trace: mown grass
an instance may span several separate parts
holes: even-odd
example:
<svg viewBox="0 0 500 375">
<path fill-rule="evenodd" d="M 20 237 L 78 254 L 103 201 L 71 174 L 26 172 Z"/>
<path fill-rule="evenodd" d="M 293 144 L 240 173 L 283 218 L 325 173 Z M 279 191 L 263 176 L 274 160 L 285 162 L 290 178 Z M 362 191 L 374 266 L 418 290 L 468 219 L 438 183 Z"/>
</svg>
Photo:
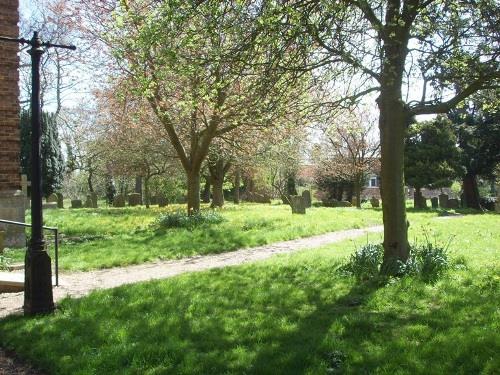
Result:
<svg viewBox="0 0 500 375">
<path fill-rule="evenodd" d="M 249 204 L 236 205 L 228 204 L 221 212 L 225 220 L 220 224 L 202 225 L 193 229 L 187 228 L 160 229 L 152 225 L 160 213 L 168 211 L 184 210 L 184 205 L 172 205 L 164 209 L 155 208 L 147 209 L 143 208 L 105 209 L 55 210 L 45 211 L 45 225 L 58 227 L 64 239 L 60 247 L 60 268 L 64 270 L 85 270 L 137 264 L 158 259 L 171 259 L 225 252 L 246 247 L 250 247 L 338 230 L 364 227 L 381 224 L 381 211 L 372 209 L 360 210 L 353 208 L 309 208 L 306 215 L 291 215 L 290 206 Z M 23 259 L 23 252 L 13 250 L 9 255 L 19 260 Z"/>
<path fill-rule="evenodd" d="M 289 255 L 275 257 L 265 262 L 185 275 L 166 280 L 138 284 L 93 293 L 83 299 L 65 299 L 55 315 L 35 318 L 10 318 L 0 322 L 0 343 L 47 372 L 55 374 L 402 374 L 496 374 L 500 366 L 499 317 L 498 302 L 500 298 L 499 257 L 500 245 L 500 215 L 489 214 L 438 220 L 421 220 L 410 227 L 412 237 L 424 242 L 424 237 L 443 242 L 454 235 L 450 246 L 454 267 L 437 283 L 427 284 L 415 278 L 393 279 L 383 287 L 356 283 L 354 278 L 341 275 L 335 270 L 358 243 L 380 240 L 380 235 Z"/>
</svg>

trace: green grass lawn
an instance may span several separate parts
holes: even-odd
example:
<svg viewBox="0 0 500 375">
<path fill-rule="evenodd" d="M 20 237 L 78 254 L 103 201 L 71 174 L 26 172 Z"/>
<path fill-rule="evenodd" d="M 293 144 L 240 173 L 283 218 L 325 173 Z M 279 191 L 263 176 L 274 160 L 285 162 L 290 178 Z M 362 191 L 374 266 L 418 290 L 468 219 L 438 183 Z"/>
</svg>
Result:
<svg viewBox="0 0 500 375">
<path fill-rule="evenodd" d="M 228 204 L 221 212 L 225 219 L 223 223 L 192 229 L 178 228 L 159 230 L 151 225 L 161 212 L 183 210 L 185 205 L 172 205 L 164 209 L 154 208 L 126 208 L 78 209 L 51 210 L 44 213 L 45 225 L 58 227 L 64 239 L 60 247 L 60 268 L 64 270 L 85 270 L 121 266 L 141 263 L 158 259 L 171 259 L 224 252 L 286 240 L 345 229 L 366 227 L 381 224 L 381 211 L 370 209 L 358 210 L 354 208 L 309 208 L 306 215 L 292 215 L 290 206 L 278 205 L 242 204 L 237 205 Z M 12 251 L 7 254 L 17 260 L 23 260 L 23 251 Z"/>
<path fill-rule="evenodd" d="M 415 278 L 394 279 L 382 287 L 356 283 L 355 278 L 341 275 L 335 269 L 353 251 L 355 243 L 348 241 L 319 249 L 275 257 L 265 262 L 185 275 L 166 280 L 137 284 L 94 293 L 82 299 L 65 299 L 55 315 L 30 319 L 14 317 L 0 321 L 0 343 L 49 373 L 58 374 L 397 374 L 497 374 L 500 367 L 499 309 L 500 291 L 500 215 L 484 214 L 435 221 L 424 215 L 410 227 L 411 237 L 423 242 L 426 238 L 444 243 L 452 236 L 450 249 L 454 265 L 436 284 L 427 284 Z M 381 235 L 373 234 L 368 240 L 377 242 Z M 360 246 L 365 238 L 356 241 Z"/>
</svg>

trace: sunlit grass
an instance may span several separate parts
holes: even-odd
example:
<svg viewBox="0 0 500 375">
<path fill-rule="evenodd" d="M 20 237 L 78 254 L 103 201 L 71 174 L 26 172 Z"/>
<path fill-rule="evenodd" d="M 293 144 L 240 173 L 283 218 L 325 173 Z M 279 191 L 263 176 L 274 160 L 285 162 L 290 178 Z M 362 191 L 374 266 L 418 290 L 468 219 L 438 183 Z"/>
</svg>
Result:
<svg viewBox="0 0 500 375">
<path fill-rule="evenodd" d="M 37 318 L 11 318 L 0 322 L 0 343 L 52 374 L 361 374 L 496 374 L 499 367 L 499 289 L 500 215 L 489 214 L 439 220 L 421 217 L 410 227 L 412 237 L 424 242 L 423 231 L 432 240 L 442 242 L 454 235 L 450 248 L 455 267 L 436 283 L 428 284 L 413 278 L 394 279 L 384 287 L 356 283 L 353 277 L 342 276 L 335 270 L 357 245 L 366 242 L 367 238 L 340 243 L 291 255 L 282 255 L 260 263 L 184 275 L 167 280 L 144 283 L 94 293 L 84 299 L 65 299 L 56 315 Z M 369 241 L 380 241 L 380 234 L 369 235 Z"/>
<path fill-rule="evenodd" d="M 224 252 L 333 231 L 354 228 L 360 228 L 381 224 L 381 211 L 369 209 L 358 210 L 354 208 L 309 208 L 306 215 L 292 215 L 290 206 L 280 205 L 243 204 L 239 205 L 228 204 L 220 212 L 225 219 L 222 223 L 191 228 L 182 228 L 160 229 L 152 224 L 162 212 L 185 210 L 184 205 L 172 205 L 162 209 L 157 208 L 91 209 L 74 210 L 70 209 L 45 211 L 45 225 L 58 227 L 64 239 L 60 247 L 60 267 L 65 270 L 84 270 L 129 265 L 160 259 L 172 259 Z M 20 261 L 23 255 L 21 251 L 9 253 Z"/>
</svg>

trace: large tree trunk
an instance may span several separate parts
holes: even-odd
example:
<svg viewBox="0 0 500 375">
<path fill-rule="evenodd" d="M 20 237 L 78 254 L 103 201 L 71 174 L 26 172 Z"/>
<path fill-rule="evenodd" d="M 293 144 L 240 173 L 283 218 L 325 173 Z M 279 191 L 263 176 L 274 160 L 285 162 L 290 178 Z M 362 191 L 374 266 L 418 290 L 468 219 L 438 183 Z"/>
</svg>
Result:
<svg viewBox="0 0 500 375">
<path fill-rule="evenodd" d="M 210 190 L 211 184 L 210 179 L 209 177 L 205 177 L 205 182 L 202 194 L 202 202 L 205 203 L 210 203 Z"/>
<path fill-rule="evenodd" d="M 149 183 L 149 177 L 145 177 L 144 180 L 144 199 L 146 207 L 146 208 L 150 208 Z"/>
<path fill-rule="evenodd" d="M 87 180 L 88 188 L 89 188 L 89 192 L 92 193 L 94 192 L 93 183 L 93 173 L 92 169 L 89 169 Z"/>
<path fill-rule="evenodd" d="M 360 209 L 361 207 L 361 188 L 362 190 L 363 177 L 361 176 L 362 177 L 357 177 L 354 184 L 354 193 L 356 200 L 356 207 Z"/>
<path fill-rule="evenodd" d="M 227 164 L 225 165 L 223 159 L 219 159 L 214 165 L 209 166 L 210 176 L 211 174 L 212 192 L 212 202 L 211 207 L 222 207 L 224 204 L 223 186 L 225 174 L 228 169 L 229 165 Z"/>
<path fill-rule="evenodd" d="M 235 172 L 234 183 L 234 202 L 235 204 L 239 204 L 240 202 L 240 187 L 241 173 L 239 168 L 236 168 Z"/>
<path fill-rule="evenodd" d="M 188 187 L 187 202 L 187 206 L 188 214 L 191 215 L 200 211 L 200 173 L 199 169 L 194 171 L 187 171 L 187 183 Z"/>
<path fill-rule="evenodd" d="M 214 179 L 216 180 L 212 180 L 212 202 L 211 206 L 214 207 L 223 207 L 224 203 L 223 186 L 223 179 Z"/>
<path fill-rule="evenodd" d="M 295 175 L 289 175 L 287 178 L 286 187 L 286 191 L 287 195 L 298 195 L 297 193 L 296 186 Z"/>
<path fill-rule="evenodd" d="M 463 188 L 465 204 L 469 208 L 478 209 L 478 210 L 482 209 L 480 203 L 480 197 L 477 182 L 477 176 L 472 173 L 467 173 L 463 179 Z"/>
<path fill-rule="evenodd" d="M 382 273 L 393 274 L 397 272 L 397 261 L 405 262 L 408 258 L 409 252 L 404 185 L 404 141 L 408 117 L 402 102 L 400 92 L 392 86 L 392 90 L 386 88 L 386 91 L 382 90 L 378 101 L 380 111 L 379 124 L 381 144 L 381 183 L 380 190 L 382 201 L 384 232 L 384 258 L 382 268 Z"/>
</svg>

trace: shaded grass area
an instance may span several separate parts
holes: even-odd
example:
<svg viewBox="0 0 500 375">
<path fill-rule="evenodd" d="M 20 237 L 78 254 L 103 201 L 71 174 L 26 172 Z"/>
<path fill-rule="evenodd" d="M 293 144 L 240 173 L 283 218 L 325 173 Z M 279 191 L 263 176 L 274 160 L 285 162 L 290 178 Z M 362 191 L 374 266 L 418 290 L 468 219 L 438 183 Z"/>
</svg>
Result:
<svg viewBox="0 0 500 375">
<path fill-rule="evenodd" d="M 183 228 L 159 229 L 152 225 L 160 213 L 168 211 L 184 210 L 184 205 L 172 205 L 164 209 L 153 208 L 149 209 L 141 208 L 108 209 L 54 210 L 45 212 L 45 225 L 57 226 L 65 237 L 60 249 L 60 268 L 66 270 L 83 270 L 121 266 L 141 263 L 158 259 L 171 259 L 225 252 L 246 247 L 250 247 L 345 229 L 358 228 L 381 224 L 381 210 L 357 210 L 353 208 L 310 208 L 305 215 L 292 215 L 290 206 L 280 205 L 243 204 L 236 206 L 229 203 L 226 208 L 220 211 L 225 220 L 220 224 L 202 225 L 193 229 Z M 23 253 L 18 251 L 9 253 L 20 261 L 23 257 Z"/>
<path fill-rule="evenodd" d="M 477 215 L 445 220 L 422 221 L 411 226 L 411 235 L 422 242 L 425 232 L 431 240 L 442 241 L 456 234 L 450 246 L 455 267 L 434 285 L 412 278 L 394 279 L 382 287 L 356 283 L 353 277 L 342 276 L 335 270 L 356 245 L 351 241 L 274 258 L 265 262 L 185 275 L 166 280 L 137 284 L 94 293 L 82 299 L 65 299 L 56 315 L 37 318 L 10 318 L 0 322 L 0 343 L 50 373 L 61 374 L 329 374 L 495 374 L 500 366 L 498 355 L 500 344 L 498 336 L 500 288 L 498 255 L 500 250 L 500 215 Z M 380 235 L 370 235 L 368 241 L 377 241 Z"/>
</svg>

